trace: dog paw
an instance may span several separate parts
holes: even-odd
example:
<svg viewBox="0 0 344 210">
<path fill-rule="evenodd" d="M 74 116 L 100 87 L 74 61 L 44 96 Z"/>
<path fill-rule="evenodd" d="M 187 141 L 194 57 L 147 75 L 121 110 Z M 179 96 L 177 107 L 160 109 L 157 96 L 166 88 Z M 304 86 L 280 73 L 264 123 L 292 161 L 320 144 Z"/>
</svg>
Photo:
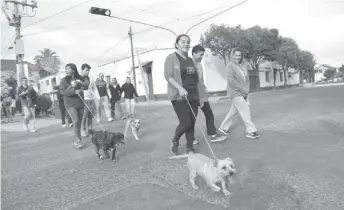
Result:
<svg viewBox="0 0 344 210">
<path fill-rule="evenodd" d="M 223 193 L 227 196 L 231 195 L 231 193 L 227 190 L 223 190 Z"/>
<path fill-rule="evenodd" d="M 195 185 L 193 186 L 192 186 L 194 190 L 198 190 L 199 188 L 199 186 Z"/>
<path fill-rule="evenodd" d="M 212 190 L 216 192 L 219 192 L 221 189 L 222 188 L 216 187 L 217 188 L 213 187 Z"/>
</svg>

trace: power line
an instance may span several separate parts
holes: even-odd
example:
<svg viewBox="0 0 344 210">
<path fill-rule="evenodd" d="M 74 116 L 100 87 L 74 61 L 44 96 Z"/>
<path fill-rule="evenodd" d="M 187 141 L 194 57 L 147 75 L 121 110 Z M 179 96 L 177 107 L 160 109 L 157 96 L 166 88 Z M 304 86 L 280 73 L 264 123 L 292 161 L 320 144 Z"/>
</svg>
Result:
<svg viewBox="0 0 344 210">
<path fill-rule="evenodd" d="M 7 43 L 4 48 L 3 48 L 1 52 L 2 56 L 5 56 L 3 55 L 9 51 L 6 50 L 10 50 L 7 48 L 13 43 L 14 39 L 14 38 L 17 36 L 13 35 L 9 42 L 8 41 L 8 45 Z"/>
<path fill-rule="evenodd" d="M 187 30 L 185 34 L 186 34 L 193 28 L 198 25 L 199 25 L 204 22 L 217 16 L 230 10 L 243 4 L 247 2 L 249 0 L 244 0 L 246 1 L 243 1 L 239 3 L 224 10 L 204 20 L 194 25 Z"/>
<path fill-rule="evenodd" d="M 173 18 L 175 17 L 171 17 L 155 13 L 155 12 L 150 11 L 147 9 L 143 9 L 130 5 L 124 4 L 121 2 L 115 1 L 111 1 L 114 3 L 123 5 L 127 7 L 132 8 L 139 11 L 149 13 L 154 15 L 164 17 Z M 164 3 L 163 1 L 162 3 Z"/>
<path fill-rule="evenodd" d="M 65 12 L 71 10 L 84 4 L 93 0 L 86 0 L 76 5 L 65 9 L 61 11 L 46 17 L 41 19 L 37 21 L 32 23 L 25 26 L 22 27 L 25 28 L 41 22 L 56 16 Z"/>
<path fill-rule="evenodd" d="M 98 19 L 89 21 L 73 23 L 65 25 L 64 25 L 57 27 L 49 29 L 36 32 L 24 34 L 23 36 L 25 37 L 30 36 L 37 35 L 43 33 L 52 31 L 57 30 L 63 28 L 65 28 L 77 25 L 86 24 L 97 22 L 103 21 L 106 19 Z"/>
<path fill-rule="evenodd" d="M 118 42 L 112 47 L 103 52 L 99 57 L 98 55 L 98 59 L 107 53 L 111 50 L 118 46 L 118 45 L 124 41 L 129 37 L 127 36 Z"/>
</svg>

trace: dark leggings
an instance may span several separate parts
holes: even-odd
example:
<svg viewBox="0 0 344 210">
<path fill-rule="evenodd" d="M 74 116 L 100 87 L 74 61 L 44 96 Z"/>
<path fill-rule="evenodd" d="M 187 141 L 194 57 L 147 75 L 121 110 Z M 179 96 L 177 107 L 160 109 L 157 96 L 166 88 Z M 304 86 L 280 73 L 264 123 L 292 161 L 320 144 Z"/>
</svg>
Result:
<svg viewBox="0 0 344 210">
<path fill-rule="evenodd" d="M 71 107 L 67 107 L 67 111 L 73 122 L 75 133 L 76 138 L 81 141 L 81 125 L 82 117 L 84 112 L 84 108 L 83 107 L 79 108 Z"/>
<path fill-rule="evenodd" d="M 187 145 L 186 145 L 188 149 L 193 148 L 194 132 L 195 124 L 196 120 L 194 115 L 193 115 L 189 105 L 188 104 L 186 100 L 173 100 L 175 101 L 171 101 L 174 109 L 179 120 L 179 124 L 176 129 L 175 131 L 175 135 L 173 139 L 174 141 L 179 143 L 179 140 L 182 135 L 185 134 Z M 190 100 L 189 102 L 197 118 L 198 108 L 198 100 Z"/>
</svg>

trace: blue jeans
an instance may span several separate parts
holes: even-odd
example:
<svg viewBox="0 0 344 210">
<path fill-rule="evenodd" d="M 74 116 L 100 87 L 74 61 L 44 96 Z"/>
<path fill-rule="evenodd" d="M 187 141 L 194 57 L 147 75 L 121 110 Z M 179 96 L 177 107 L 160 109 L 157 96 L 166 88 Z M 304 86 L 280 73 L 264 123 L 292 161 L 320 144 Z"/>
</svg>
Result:
<svg viewBox="0 0 344 210">
<path fill-rule="evenodd" d="M 75 135 L 77 139 L 77 140 L 81 141 L 81 123 L 84 111 L 84 107 L 80 108 L 71 107 L 67 107 L 67 111 L 73 122 L 74 129 L 75 131 Z"/>
</svg>

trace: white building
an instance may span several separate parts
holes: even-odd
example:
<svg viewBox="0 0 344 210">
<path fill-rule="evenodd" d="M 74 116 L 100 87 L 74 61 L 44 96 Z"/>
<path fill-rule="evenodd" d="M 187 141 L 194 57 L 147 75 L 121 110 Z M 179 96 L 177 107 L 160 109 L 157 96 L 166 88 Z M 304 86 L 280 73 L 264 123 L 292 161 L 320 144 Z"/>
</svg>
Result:
<svg viewBox="0 0 344 210">
<path fill-rule="evenodd" d="M 156 50 L 140 55 L 140 60 L 143 67 L 146 87 L 147 87 L 150 99 L 165 99 L 167 91 L 167 83 L 164 77 L 164 63 L 167 56 L 175 51 L 174 49 L 170 49 L 166 50 Z M 205 84 L 210 92 L 225 92 L 227 87 L 225 63 L 217 56 L 212 55 L 210 49 L 206 49 L 205 55 L 202 63 L 204 71 L 204 76 Z M 284 81 L 283 70 L 275 64 L 270 64 L 268 61 L 259 66 L 259 81 L 251 68 L 249 72 L 251 83 L 251 91 L 253 92 L 258 90 L 258 88 L 271 88 L 274 86 L 273 71 L 276 70 L 276 87 L 280 86 L 284 86 Z M 120 85 L 124 84 L 128 76 L 132 78 L 132 63 L 131 59 L 126 59 L 121 61 L 93 71 L 91 69 L 91 76 L 96 77 L 99 75 L 95 72 L 101 72 L 105 74 L 105 76 L 116 77 Z M 40 80 L 40 88 L 42 93 L 48 93 L 52 91 L 52 87 L 59 84 L 61 78 L 65 75 L 65 71 L 61 70 L 57 74 L 49 76 Z M 137 57 L 135 57 L 137 90 L 139 96 L 145 96 L 145 91 L 144 84 L 138 64 Z M 289 69 L 287 77 L 287 85 L 299 85 L 299 72 L 293 69 Z"/>
</svg>

